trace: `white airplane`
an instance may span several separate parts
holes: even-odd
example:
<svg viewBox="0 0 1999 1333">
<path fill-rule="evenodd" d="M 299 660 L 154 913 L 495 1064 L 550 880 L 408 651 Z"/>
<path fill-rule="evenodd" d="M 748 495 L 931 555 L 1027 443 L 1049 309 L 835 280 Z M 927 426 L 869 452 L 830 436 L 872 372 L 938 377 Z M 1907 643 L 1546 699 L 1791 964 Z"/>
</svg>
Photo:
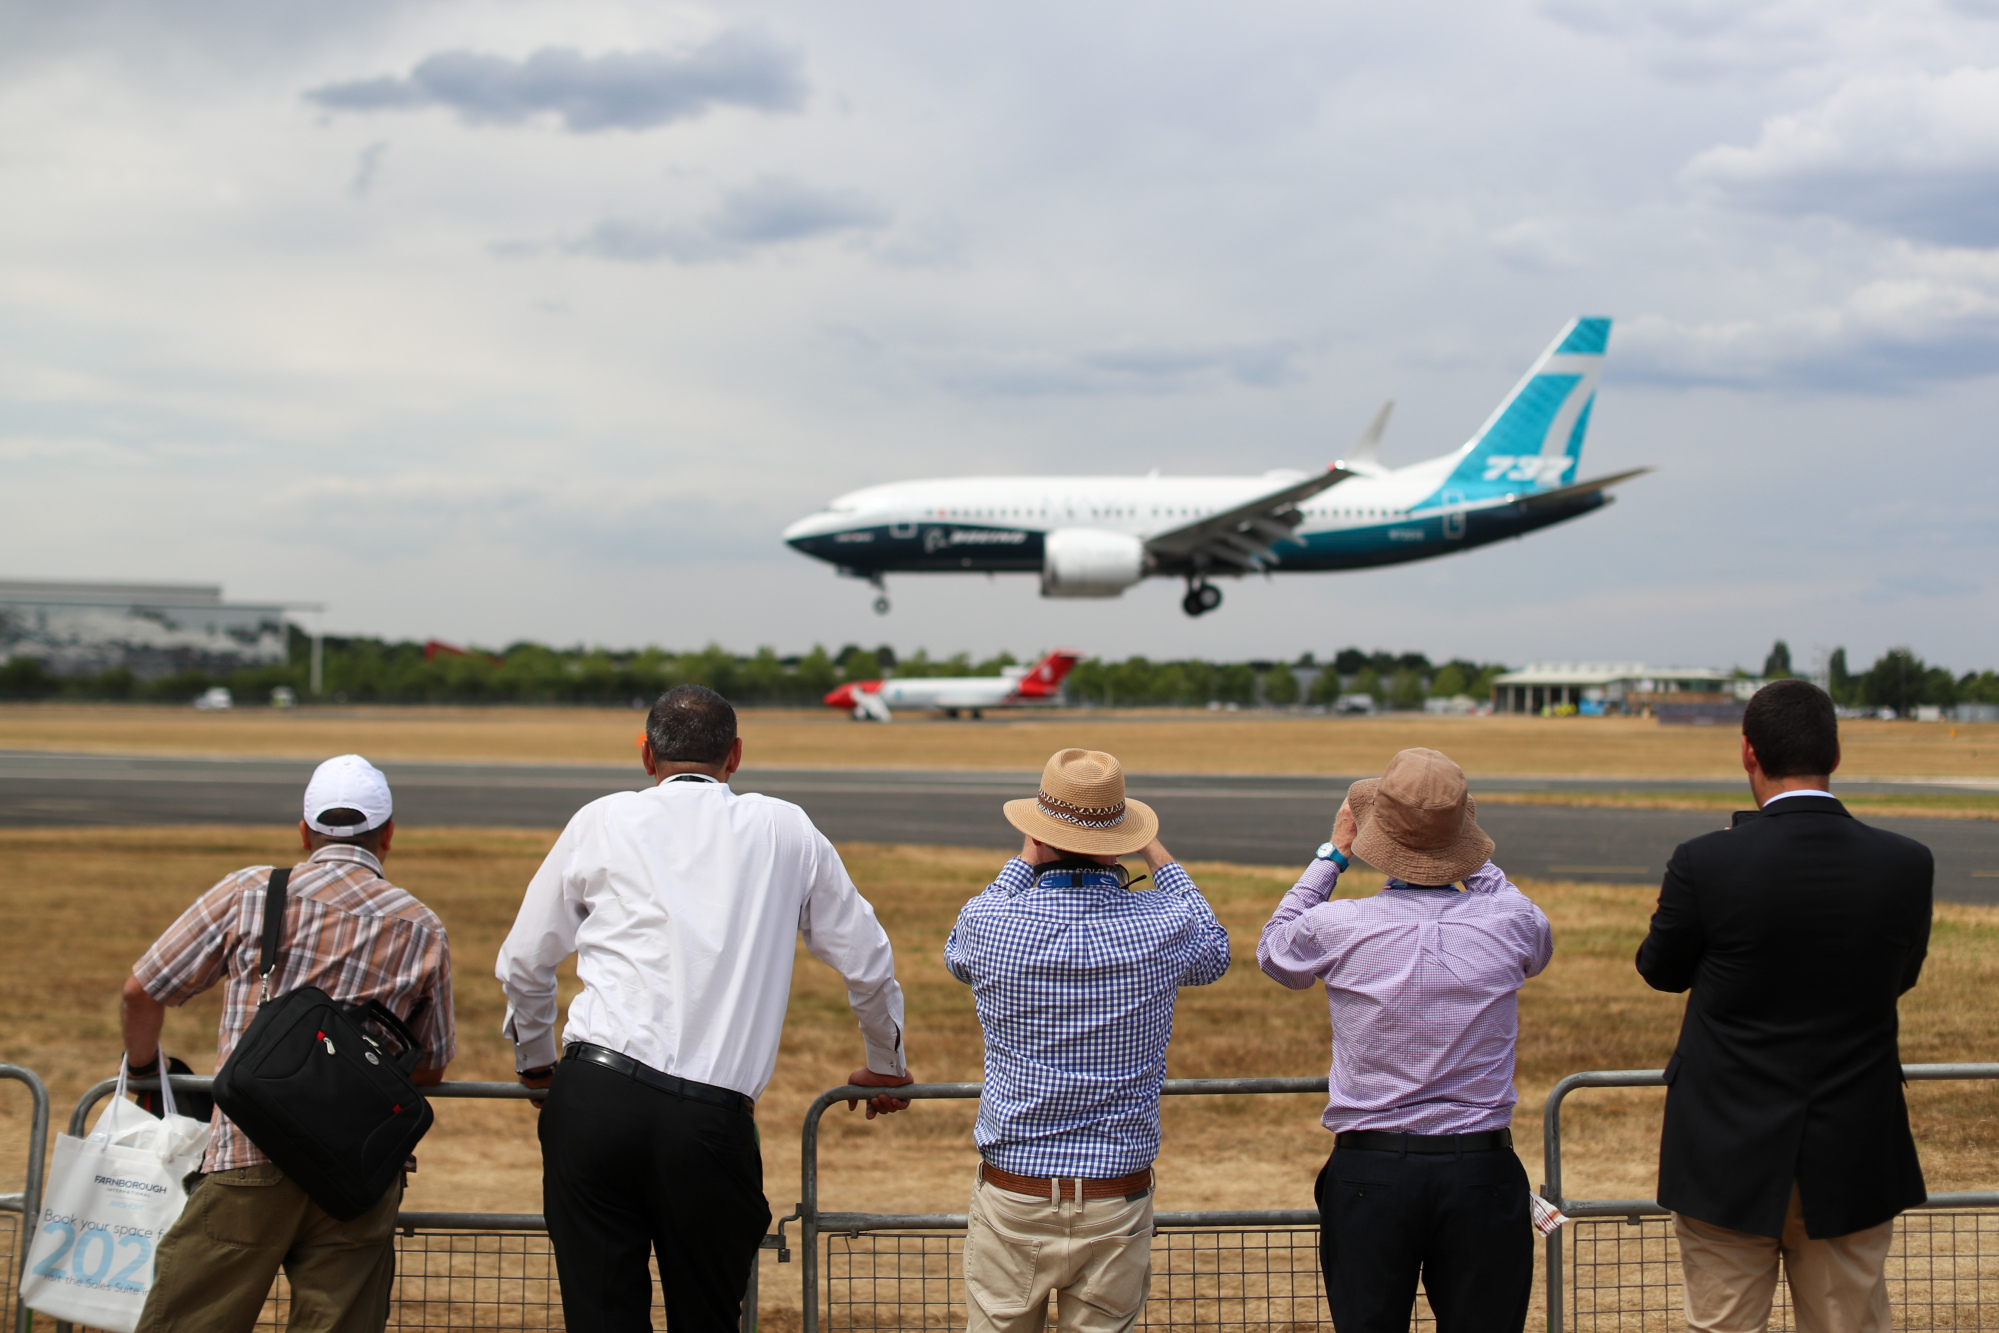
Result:
<svg viewBox="0 0 1999 1333">
<path fill-rule="evenodd" d="M 852 492 L 785 529 L 786 543 L 876 587 L 875 611 L 888 612 L 885 577 L 888 573 L 1036 572 L 1043 597 L 1115 597 L 1147 576 L 1185 578 L 1184 610 L 1194 617 L 1214 609 L 1223 600 L 1211 577 L 1350 569 L 1406 562 L 1459 552 L 1578 517 L 1611 502 L 1606 488 L 1651 470 L 1645 467 L 1586 481 L 1574 481 L 1612 322 L 1607 318 L 1573 319 L 1469 442 L 1447 455 L 1393 470 L 1378 463 L 1378 447 L 1393 401 L 1384 406 L 1348 456 L 1319 473 L 1274 472 L 1258 477 L 977 477 L 891 483 Z"/>
<path fill-rule="evenodd" d="M 1079 652 L 1057 649 L 1031 667 L 1010 667 L 991 677 L 919 677 L 872 680 L 843 684 L 823 697 L 826 705 L 849 710 L 857 720 L 890 721 L 892 707 L 939 709 L 949 718 L 967 710 L 976 719 L 985 709 L 1058 705 L 1062 681 L 1080 658 Z"/>
</svg>

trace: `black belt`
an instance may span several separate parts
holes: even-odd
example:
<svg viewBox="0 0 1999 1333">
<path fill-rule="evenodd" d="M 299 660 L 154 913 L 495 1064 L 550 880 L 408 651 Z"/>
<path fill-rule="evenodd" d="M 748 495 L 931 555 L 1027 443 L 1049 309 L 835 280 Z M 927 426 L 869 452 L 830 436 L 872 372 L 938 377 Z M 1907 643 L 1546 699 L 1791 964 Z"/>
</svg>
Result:
<svg viewBox="0 0 1999 1333">
<path fill-rule="evenodd" d="M 681 1078 L 650 1067 L 623 1054 L 592 1043 L 578 1042 L 566 1047 L 565 1059 L 591 1062 L 624 1075 L 642 1084 L 676 1096 L 740 1110 L 747 1114 L 754 1115 L 754 1101 L 737 1091 Z"/>
<path fill-rule="evenodd" d="M 1343 1131 L 1336 1135 L 1336 1148 L 1418 1154 L 1448 1154 L 1493 1151 L 1512 1148 L 1513 1142 L 1510 1127 L 1477 1133 L 1433 1135 L 1373 1130 Z"/>
</svg>

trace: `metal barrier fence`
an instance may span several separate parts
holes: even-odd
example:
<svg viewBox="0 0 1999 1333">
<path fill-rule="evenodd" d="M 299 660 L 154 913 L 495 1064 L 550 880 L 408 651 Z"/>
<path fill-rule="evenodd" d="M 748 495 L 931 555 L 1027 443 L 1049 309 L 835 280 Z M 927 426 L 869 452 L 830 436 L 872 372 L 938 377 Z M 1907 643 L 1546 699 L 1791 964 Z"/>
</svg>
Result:
<svg viewBox="0 0 1999 1333">
<path fill-rule="evenodd" d="M 1665 1333 L 1684 1326 L 1678 1249 L 1668 1212 L 1652 1199 L 1573 1199 L 1562 1197 L 1561 1109 L 1569 1094 L 1581 1088 L 1665 1087 L 1662 1070 L 1585 1072 L 1564 1077 L 1550 1092 L 1544 1111 L 1545 1184 L 1540 1188 L 1572 1221 L 1545 1241 L 1548 1333 L 1590 1330 L 1594 1333 Z M 1897 1330 L 1999 1328 L 1999 1190 L 1931 1194 L 1920 1207 L 1898 1218 L 1887 1271 Z M 1903 1065 L 1908 1081 L 1999 1080 L 1999 1064 Z M 1772 1328 L 1792 1328 L 1787 1286 L 1779 1282 Z"/>
<path fill-rule="evenodd" d="M 808 1110 L 802 1131 L 801 1196 L 797 1211 L 779 1222 L 779 1235 L 790 1221 L 799 1222 L 804 1294 L 803 1333 L 963 1327 L 964 1303 L 960 1258 L 966 1214 L 887 1214 L 819 1210 L 818 1130 L 824 1112 L 836 1102 L 880 1094 L 880 1089 L 845 1087 L 824 1092 Z M 1139 1325 L 1143 1329 L 1205 1330 L 1260 1328 L 1331 1331 L 1322 1293 L 1316 1208 L 1264 1210 L 1156 1212 L 1152 1288 Z M 1324 1077 L 1304 1078 L 1170 1079 L 1162 1087 L 1165 1096 L 1325 1093 Z M 980 1096 L 980 1083 L 911 1084 L 892 1095 L 914 1099 L 970 1099 Z M 1417 1319 L 1429 1320 L 1427 1305 L 1417 1302 Z"/>
<path fill-rule="evenodd" d="M 396 1330 L 455 1328 L 506 1329 L 561 1329 L 563 1321 L 555 1264 L 542 1215 L 404 1211 L 397 1217 L 397 1276 L 387 1327 Z M 526 1100 L 533 1094 L 513 1082 L 445 1082 L 423 1088 L 426 1098 Z M 78 1101 L 67 1132 L 80 1137 L 87 1133 L 90 1111 L 116 1089 L 115 1078 L 92 1086 Z M 281 1273 L 256 1327 L 284 1329 L 289 1311 L 289 1286 Z M 742 1333 L 755 1333 L 758 1283 L 754 1264 L 743 1310 Z M 213 1080 L 207 1076 L 173 1075 L 170 1082 L 177 1093 L 208 1091 Z M 655 1268 L 653 1325 L 666 1327 Z M 158 1078 L 129 1080 L 134 1090 L 157 1089 Z M 762 1248 L 777 1249 L 777 1236 L 765 1236 Z M 57 1333 L 71 1333 L 70 1325 L 58 1322 Z"/>
<path fill-rule="evenodd" d="M 35 1072 L 17 1065 L 0 1063 L 0 1079 L 20 1082 L 28 1088 L 33 1102 L 22 1189 L 19 1193 L 0 1194 L 0 1271 L 9 1274 L 4 1294 L 0 1294 L 0 1328 L 10 1321 L 18 1333 L 30 1333 L 33 1313 L 19 1303 L 19 1281 L 23 1274 L 30 1239 L 34 1233 L 34 1222 L 41 1210 L 50 1105 L 47 1089 Z"/>
</svg>

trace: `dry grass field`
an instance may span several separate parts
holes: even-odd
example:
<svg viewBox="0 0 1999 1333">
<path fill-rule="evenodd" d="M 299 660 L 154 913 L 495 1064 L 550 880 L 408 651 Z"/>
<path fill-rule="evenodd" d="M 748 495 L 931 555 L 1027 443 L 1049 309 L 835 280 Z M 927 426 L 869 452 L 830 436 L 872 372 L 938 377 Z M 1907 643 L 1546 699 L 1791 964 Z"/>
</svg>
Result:
<svg viewBox="0 0 1999 1333">
<path fill-rule="evenodd" d="M 115 1070 L 118 1047 L 116 988 L 143 947 L 206 885 L 241 865 L 292 860 L 298 844 L 286 829 L 0 830 L 0 1057 L 39 1070 L 50 1084 L 60 1124 L 84 1087 Z M 1517 1132 L 1533 1180 L 1540 1180 L 1539 1106 L 1555 1079 L 1580 1068 L 1658 1068 L 1674 1041 L 1682 999 L 1650 992 L 1630 968 L 1653 894 L 1626 886 L 1523 884 L 1555 922 L 1556 960 L 1523 991 Z M 1253 964 L 1256 933 L 1291 877 L 1277 870 L 1198 864 L 1192 869 L 1234 938 L 1237 963 L 1218 985 L 1183 994 L 1170 1061 L 1174 1076 L 1321 1075 L 1327 1058 L 1325 1002 L 1317 991 L 1289 992 L 1264 979 Z M 554 836 L 552 831 L 410 830 L 397 838 L 389 871 L 438 910 L 452 933 L 460 1049 L 451 1077 L 496 1080 L 512 1072 L 492 963 L 525 882 Z M 968 993 L 942 970 L 940 950 L 959 904 L 986 883 L 998 861 L 990 852 L 854 845 L 842 852 L 893 936 L 908 1001 L 908 1046 L 915 1072 L 925 1080 L 977 1079 L 981 1045 Z M 1307 1206 L 1311 1180 L 1328 1147 L 1315 1097 L 1169 1100 L 1159 1199 L 1163 1208 Z M 970 1103 L 928 1103 L 874 1124 L 836 1108 L 824 1135 L 824 1207 L 960 1212 L 973 1162 Z M 1942 906 L 1924 982 L 1903 1004 L 1905 1058 L 1918 1061 L 1991 1059 L 1999 1015 L 1999 909 Z M 531 1113 L 524 1105 L 440 1102 L 408 1207 L 538 1212 L 538 1167 Z M 809 1101 L 860 1061 L 860 1044 L 837 977 L 801 953 L 777 1076 L 760 1106 L 769 1198 L 780 1216 L 796 1199 L 799 1123 Z M 1582 1093 L 1570 1102 L 1567 1187 L 1571 1196 L 1649 1196 L 1659 1093 Z M 1999 1114 L 1987 1085 L 1916 1085 L 1911 1092 L 1932 1189 L 1992 1187 L 1999 1172 Z M 211 1067 L 217 999 L 213 993 L 170 1015 L 167 1046 L 201 1070 Z M 16 1178 L 25 1131 L 24 1099 L 0 1089 L 0 1180 Z M 765 1266 L 765 1307 L 775 1328 L 797 1304 L 797 1267 Z M 1345 891 L 1373 892 L 1380 880 L 1354 874 Z"/>
<path fill-rule="evenodd" d="M 1377 773 L 1399 749 L 1421 744 L 1446 751 L 1472 775 L 1707 778 L 1732 785 L 1742 781 L 1731 728 L 1662 727 L 1645 719 L 1435 718 L 1412 714 L 1354 719 L 1278 713 L 1080 710 L 951 721 L 909 713 L 888 726 L 855 723 L 832 711 L 745 710 L 742 719 L 747 765 L 1035 770 L 1059 747 L 1078 745 L 1115 752 L 1133 773 Z M 642 722 L 636 711 L 619 709 L 334 707 L 202 713 L 183 708 L 113 705 L 0 704 L 0 749 L 316 758 L 354 750 L 378 760 L 623 764 L 631 761 Z M 1938 778 L 1999 783 L 1999 725 L 1866 721 L 1844 723 L 1845 778 Z"/>
</svg>

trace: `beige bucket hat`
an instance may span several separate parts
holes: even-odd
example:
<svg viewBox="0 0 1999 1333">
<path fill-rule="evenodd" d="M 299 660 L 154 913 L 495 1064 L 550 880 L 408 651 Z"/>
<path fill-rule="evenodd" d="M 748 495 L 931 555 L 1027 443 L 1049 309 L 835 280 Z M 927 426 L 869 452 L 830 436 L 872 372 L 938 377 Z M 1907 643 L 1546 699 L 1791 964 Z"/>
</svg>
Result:
<svg viewBox="0 0 1999 1333">
<path fill-rule="evenodd" d="M 1394 755 L 1381 778 L 1354 782 L 1346 796 L 1358 827 L 1352 850 L 1357 857 L 1394 878 L 1416 885 L 1441 886 L 1459 881 L 1489 861 L 1496 844 L 1476 823 L 1476 808 L 1461 768 L 1442 753 L 1427 748 L 1411 748 Z"/>
<path fill-rule="evenodd" d="M 1004 806 L 1005 817 L 1015 828 L 1041 842 L 1064 851 L 1121 856 L 1140 851 L 1156 837 L 1159 825 L 1155 812 L 1144 803 L 1126 798 L 1124 776 L 1118 759 L 1107 753 L 1071 748 L 1056 752 L 1045 766 L 1037 796 L 1008 802 Z"/>
</svg>

